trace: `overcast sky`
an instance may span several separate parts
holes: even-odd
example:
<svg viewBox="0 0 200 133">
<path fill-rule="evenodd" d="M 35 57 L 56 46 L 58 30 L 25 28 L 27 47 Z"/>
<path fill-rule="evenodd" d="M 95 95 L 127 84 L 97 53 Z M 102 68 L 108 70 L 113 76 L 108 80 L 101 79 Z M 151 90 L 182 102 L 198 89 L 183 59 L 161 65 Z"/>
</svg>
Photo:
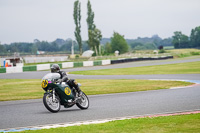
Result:
<svg viewBox="0 0 200 133">
<path fill-rule="evenodd" d="M 190 35 L 191 29 L 200 26 L 200 0 L 91 0 L 92 8 L 95 14 L 94 20 L 97 28 L 101 30 L 103 37 L 110 38 L 115 31 L 123 35 L 128 39 L 134 39 L 138 37 L 150 37 L 153 35 L 158 34 L 162 38 L 167 38 L 172 36 L 174 31 L 182 31 L 183 34 Z M 53 41 L 57 38 L 65 39 L 70 38 L 74 39 L 74 32 L 75 26 L 73 18 L 73 5 L 75 0 L 0 0 L 0 40 L 1 44 L 15 42 L 33 42 L 34 39 L 38 39 L 41 41 Z M 83 40 L 87 40 L 87 25 L 86 21 L 87 15 L 87 0 L 80 0 L 81 4 L 81 12 L 82 16 L 81 23 L 82 28 L 81 32 Z"/>
</svg>

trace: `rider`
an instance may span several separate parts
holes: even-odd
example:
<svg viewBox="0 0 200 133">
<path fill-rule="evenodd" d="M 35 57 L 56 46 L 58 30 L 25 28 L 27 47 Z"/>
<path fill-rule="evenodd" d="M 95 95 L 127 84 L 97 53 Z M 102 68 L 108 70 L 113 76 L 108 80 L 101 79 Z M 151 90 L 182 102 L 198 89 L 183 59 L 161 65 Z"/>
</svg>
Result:
<svg viewBox="0 0 200 133">
<path fill-rule="evenodd" d="M 61 77 L 62 78 L 58 81 L 60 82 L 64 82 L 69 83 L 67 84 L 71 87 L 74 87 L 77 91 L 79 96 L 83 95 L 82 94 L 82 92 L 76 81 L 73 79 L 69 79 L 67 76 L 66 72 L 62 71 L 60 71 L 60 68 L 58 64 L 53 64 L 51 67 L 51 73 L 59 73 Z"/>
</svg>

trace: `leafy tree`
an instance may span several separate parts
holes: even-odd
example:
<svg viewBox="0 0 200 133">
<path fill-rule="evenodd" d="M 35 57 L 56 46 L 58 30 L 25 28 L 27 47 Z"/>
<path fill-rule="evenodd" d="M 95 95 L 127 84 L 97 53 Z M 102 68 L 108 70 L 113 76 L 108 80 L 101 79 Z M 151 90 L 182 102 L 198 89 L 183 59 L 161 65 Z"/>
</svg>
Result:
<svg viewBox="0 0 200 133">
<path fill-rule="evenodd" d="M 102 39 L 101 31 L 99 29 L 95 28 L 94 30 L 89 30 L 89 34 L 90 40 L 91 43 L 89 44 L 93 44 L 89 46 L 95 51 L 96 55 L 99 55 L 100 53 L 100 49 L 99 48 L 101 39 Z"/>
<path fill-rule="evenodd" d="M 138 50 L 146 50 L 146 47 L 143 45 L 138 45 L 133 49 Z"/>
<path fill-rule="evenodd" d="M 19 49 L 17 43 L 12 43 L 11 45 L 10 52 L 14 53 L 15 52 L 19 52 Z"/>
<path fill-rule="evenodd" d="M 31 48 L 31 52 L 34 54 L 36 54 L 38 50 L 37 45 L 35 44 L 33 44 Z"/>
<path fill-rule="evenodd" d="M 64 44 L 60 47 L 60 51 L 71 51 L 71 43 L 72 45 L 71 41 L 70 39 L 70 41 L 66 41 L 65 44 Z"/>
<path fill-rule="evenodd" d="M 131 49 L 133 49 L 137 46 L 142 46 L 143 44 L 144 43 L 136 42 L 132 42 L 128 45 L 130 45 Z"/>
<path fill-rule="evenodd" d="M 146 37 L 143 38 L 139 37 L 136 39 L 126 39 L 127 43 L 128 43 L 131 49 L 136 49 L 134 48 L 138 46 L 139 49 L 143 48 L 147 49 L 146 48 L 146 46 L 144 47 L 143 46 L 147 44 L 155 44 L 157 47 L 161 45 L 166 46 L 170 46 L 174 45 L 172 43 L 172 38 L 161 39 L 158 35 L 154 35 L 150 38 Z"/>
<path fill-rule="evenodd" d="M 177 32 L 174 32 L 173 40 L 172 43 L 173 43 L 175 48 L 188 48 L 189 46 L 189 41 L 188 36 L 185 35 L 180 32 L 176 31 Z"/>
<path fill-rule="evenodd" d="M 148 43 L 144 45 L 146 49 L 154 50 L 158 48 L 157 47 L 154 43 Z"/>
<path fill-rule="evenodd" d="M 189 37 L 188 36 L 183 34 L 181 37 L 180 44 L 181 44 L 181 48 L 189 48 L 190 47 L 189 44 Z"/>
<path fill-rule="evenodd" d="M 101 38 L 102 40 L 102 35 L 100 30 L 96 28 L 96 25 L 94 23 L 94 11 L 93 13 L 91 5 L 90 0 L 88 0 L 87 6 L 88 12 L 87 11 L 88 17 L 87 17 L 88 33 L 88 40 L 87 42 L 90 48 L 91 49 L 95 51 L 96 55 L 99 55 L 100 49 L 99 49 Z"/>
<path fill-rule="evenodd" d="M 74 3 L 74 12 L 73 17 L 74 15 L 74 21 L 76 26 L 75 31 L 74 33 L 79 46 L 79 49 L 81 56 L 83 51 L 82 48 L 82 44 L 81 29 L 81 2 L 80 4 L 79 0 L 76 0 Z"/>
<path fill-rule="evenodd" d="M 93 32 L 96 27 L 94 23 L 94 11 L 93 13 L 91 5 L 90 0 L 88 0 L 87 7 L 87 11 L 88 9 L 87 14 L 88 16 L 86 22 L 87 20 L 88 30 L 88 41 L 87 42 L 90 48 L 93 49 L 94 48 L 93 45 L 93 39 L 94 33 Z"/>
<path fill-rule="evenodd" d="M 174 33 L 173 39 L 172 43 L 173 43 L 175 48 L 180 48 L 180 40 L 182 33 L 177 31 L 175 32 Z"/>
<path fill-rule="evenodd" d="M 112 52 L 115 52 L 117 50 L 122 54 L 126 52 L 128 52 L 128 45 L 125 39 L 123 38 L 125 37 L 116 32 L 115 31 L 112 38 L 111 36 L 111 40 Z"/>
<path fill-rule="evenodd" d="M 90 0 L 88 0 L 87 7 L 88 10 L 87 13 L 88 16 L 86 22 L 87 20 L 88 30 L 93 30 L 96 28 L 96 27 L 94 23 L 94 11 L 93 13 L 91 5 Z M 89 32 L 90 31 L 88 31 L 88 32 Z"/>
<path fill-rule="evenodd" d="M 87 43 L 87 41 L 83 41 L 83 51 L 86 51 L 90 49 Z"/>
<path fill-rule="evenodd" d="M 200 26 L 199 26 L 194 29 L 192 29 L 190 37 L 190 46 L 193 47 L 200 47 Z"/>
<path fill-rule="evenodd" d="M 110 43 L 108 41 L 105 45 L 105 53 L 107 54 L 112 53 L 112 47 Z"/>
<path fill-rule="evenodd" d="M 3 44 L 2 46 L 0 42 L 0 53 L 6 53 L 7 52 L 4 46 Z"/>
<path fill-rule="evenodd" d="M 53 48 L 48 50 L 48 51 L 55 52 L 59 51 L 59 47 L 57 43 L 55 41 L 51 43 L 50 42 L 50 47 Z"/>
<path fill-rule="evenodd" d="M 38 50 L 41 51 L 48 51 L 50 46 L 49 47 L 49 43 L 45 41 L 41 41 L 43 42 L 39 42 L 38 45 Z"/>
<path fill-rule="evenodd" d="M 165 46 L 172 46 L 173 45 L 172 42 L 173 39 L 171 38 L 166 38 L 162 40 L 161 39 L 160 45 Z"/>
<path fill-rule="evenodd" d="M 159 46 L 162 39 L 157 35 L 153 35 L 152 38 L 153 39 L 153 43 L 157 46 Z"/>
</svg>

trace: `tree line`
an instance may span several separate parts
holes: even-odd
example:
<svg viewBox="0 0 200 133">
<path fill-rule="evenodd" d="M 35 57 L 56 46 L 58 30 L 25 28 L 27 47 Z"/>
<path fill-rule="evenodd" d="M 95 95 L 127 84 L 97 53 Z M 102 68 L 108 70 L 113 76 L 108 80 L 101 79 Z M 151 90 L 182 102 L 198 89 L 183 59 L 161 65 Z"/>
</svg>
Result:
<svg viewBox="0 0 200 133">
<path fill-rule="evenodd" d="M 178 31 L 174 32 L 174 36 L 167 38 L 163 39 L 158 36 L 159 35 L 154 35 L 151 37 L 145 37 L 143 38 L 139 37 L 136 39 L 125 39 L 124 36 L 116 32 L 114 32 L 112 37 L 110 38 L 102 38 L 100 41 L 99 45 L 96 45 L 96 51 L 98 47 L 99 56 L 100 55 L 107 55 L 112 54 L 117 50 L 122 54 L 129 51 L 138 50 L 148 50 L 146 49 L 154 50 L 161 46 L 165 47 L 166 46 L 173 46 L 176 48 L 199 48 L 200 46 L 200 26 L 191 30 L 191 34 L 190 37 L 187 36 Z M 0 45 L 0 55 L 5 55 L 9 53 L 19 52 L 22 53 L 33 54 L 37 54 L 37 51 L 54 52 L 68 53 L 69 54 L 71 53 L 72 41 L 72 39 L 62 40 L 64 39 L 56 39 L 55 41 L 51 42 L 44 41 L 40 41 L 36 38 L 33 43 L 28 43 L 24 42 L 20 43 L 15 43 Z M 90 45 L 88 45 L 88 40 L 86 41 L 82 41 L 82 50 L 85 51 L 91 49 Z M 80 53 L 80 47 L 77 41 L 73 41 L 75 51 L 76 55 Z M 95 47 L 94 46 L 91 48 L 95 50 Z"/>
<path fill-rule="evenodd" d="M 183 32 L 179 31 L 174 32 L 173 40 L 172 42 L 175 48 L 195 48 L 200 47 L 200 26 L 198 26 L 191 30 L 191 33 L 189 37 L 186 35 L 181 33 Z"/>
<path fill-rule="evenodd" d="M 37 54 L 38 51 L 44 51 L 48 53 L 51 52 L 67 53 L 69 54 L 71 53 L 72 41 L 71 39 L 64 40 L 62 39 L 56 39 L 56 40 L 52 42 L 42 41 L 37 40 L 39 39 L 34 39 L 38 41 L 36 41 L 32 43 L 23 42 L 0 45 L 0 55 L 5 55 L 10 54 L 16 52 L 18 52 L 22 54 Z M 79 47 L 76 41 L 73 41 L 75 53 L 78 54 L 79 52 Z M 87 45 L 86 41 L 82 41 L 83 45 L 82 47 L 84 51 L 89 49 L 88 45 Z"/>
<path fill-rule="evenodd" d="M 155 35 L 149 38 L 147 37 L 142 38 L 138 37 L 137 39 L 125 39 L 124 36 L 116 32 L 114 32 L 112 37 L 110 38 L 102 38 L 98 47 L 99 55 L 104 55 L 113 54 L 117 49 L 120 53 L 124 53 L 128 51 L 135 50 L 153 49 L 157 49 L 157 46 L 161 45 L 166 46 L 170 46 L 173 44 L 169 42 L 171 42 L 172 38 L 162 39 L 157 35 Z M 9 53 L 19 52 L 23 54 L 37 54 L 37 51 L 53 52 L 66 53 L 71 54 L 72 43 L 72 39 L 66 39 L 68 40 L 60 39 L 59 38 L 52 42 L 42 41 L 35 39 L 33 43 L 29 43 L 23 42 L 0 45 L 0 55 L 5 55 Z M 88 44 L 88 41 L 82 41 L 82 47 L 83 51 L 89 50 L 90 48 Z M 79 54 L 79 46 L 77 42 L 73 41 L 74 46 L 75 54 Z"/>
</svg>

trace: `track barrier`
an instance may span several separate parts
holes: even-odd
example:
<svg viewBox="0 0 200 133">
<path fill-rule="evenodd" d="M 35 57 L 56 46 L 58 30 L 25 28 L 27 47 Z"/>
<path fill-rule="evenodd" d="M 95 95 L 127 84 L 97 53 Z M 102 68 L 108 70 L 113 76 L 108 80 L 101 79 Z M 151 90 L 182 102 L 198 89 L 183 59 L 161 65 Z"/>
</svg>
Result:
<svg viewBox="0 0 200 133">
<path fill-rule="evenodd" d="M 172 59 L 174 57 L 172 56 L 163 56 L 159 57 L 142 57 L 122 58 L 115 60 L 102 60 L 92 61 L 74 62 L 69 62 L 59 63 L 60 68 L 66 68 L 81 67 L 98 66 L 102 65 L 106 65 L 122 63 L 132 62 L 139 61 L 156 60 Z M 30 66 L 26 66 L 10 67 L 4 67 L 0 68 L 0 73 L 16 73 L 30 71 L 34 71 L 49 70 L 51 65 L 54 63 L 50 63 L 52 64 L 42 64 Z"/>
</svg>

